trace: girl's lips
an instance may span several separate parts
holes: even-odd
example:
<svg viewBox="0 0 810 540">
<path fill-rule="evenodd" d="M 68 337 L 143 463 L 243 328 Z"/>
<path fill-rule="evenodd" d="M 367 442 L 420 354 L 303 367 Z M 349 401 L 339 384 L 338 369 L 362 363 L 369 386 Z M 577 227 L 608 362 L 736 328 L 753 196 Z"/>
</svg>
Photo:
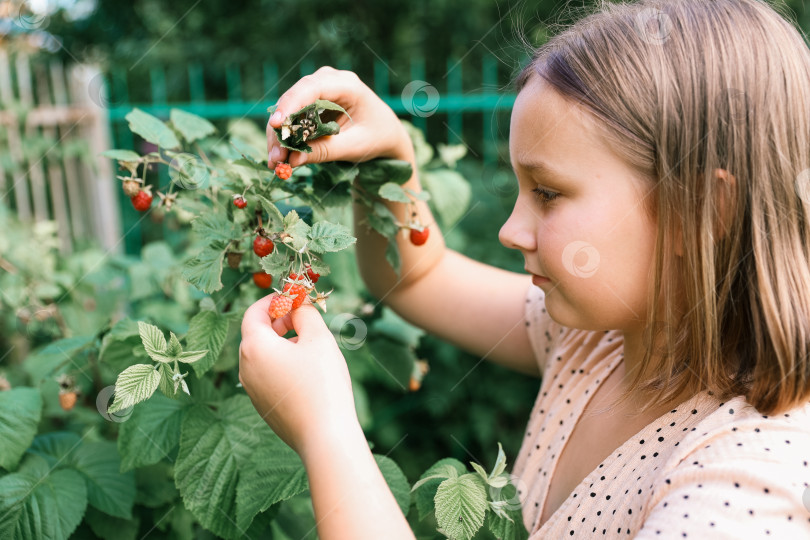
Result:
<svg viewBox="0 0 810 540">
<path fill-rule="evenodd" d="M 546 277 L 536 275 L 532 275 L 532 283 L 535 285 L 539 286 L 543 284 L 551 282 L 550 281 L 550 279 Z"/>
</svg>

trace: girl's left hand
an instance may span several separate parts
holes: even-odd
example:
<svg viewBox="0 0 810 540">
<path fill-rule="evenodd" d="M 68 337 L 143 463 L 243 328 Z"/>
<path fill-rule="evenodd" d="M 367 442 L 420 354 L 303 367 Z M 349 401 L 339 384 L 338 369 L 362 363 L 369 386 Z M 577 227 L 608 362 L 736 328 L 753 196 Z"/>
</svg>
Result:
<svg viewBox="0 0 810 540">
<path fill-rule="evenodd" d="M 244 316 L 241 328 L 239 379 L 260 414 L 278 436 L 300 455 L 304 452 L 309 441 L 322 441 L 325 433 L 338 435 L 344 430 L 358 427 L 358 423 L 347 365 L 334 337 L 315 307 L 309 303 L 304 304 L 281 319 L 271 320 L 267 310 L 273 295 L 268 295 L 250 306 Z M 294 329 L 298 336 L 287 339 L 282 336 Z"/>
</svg>

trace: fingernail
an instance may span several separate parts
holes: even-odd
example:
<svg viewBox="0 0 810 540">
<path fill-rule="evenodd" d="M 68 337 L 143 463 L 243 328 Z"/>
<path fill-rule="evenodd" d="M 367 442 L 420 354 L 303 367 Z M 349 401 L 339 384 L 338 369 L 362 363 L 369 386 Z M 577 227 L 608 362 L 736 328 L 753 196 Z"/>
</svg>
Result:
<svg viewBox="0 0 810 540">
<path fill-rule="evenodd" d="M 282 111 L 276 110 L 272 115 L 269 120 L 271 124 L 276 123 L 282 121 L 283 116 L 281 112 Z"/>
</svg>

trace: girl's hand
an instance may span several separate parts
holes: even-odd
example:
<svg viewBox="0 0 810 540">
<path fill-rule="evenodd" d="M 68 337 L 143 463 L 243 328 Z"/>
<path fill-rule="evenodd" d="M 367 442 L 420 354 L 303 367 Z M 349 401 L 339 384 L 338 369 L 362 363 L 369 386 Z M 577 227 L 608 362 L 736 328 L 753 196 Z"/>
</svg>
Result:
<svg viewBox="0 0 810 540">
<path fill-rule="evenodd" d="M 276 111 L 269 119 L 266 131 L 268 143 L 269 167 L 273 168 L 277 163 L 285 161 L 295 168 L 306 162 L 312 163 L 336 161 L 364 162 L 379 157 L 401 159 L 413 162 L 413 149 L 409 136 L 391 108 L 387 105 L 351 71 L 337 70 L 330 67 L 322 67 L 311 75 L 303 77 L 280 97 Z M 352 120 L 341 114 L 337 121 L 341 129 L 337 136 L 324 136 L 308 143 L 313 148 L 311 153 L 291 151 L 280 146 L 273 128 L 279 128 L 286 117 L 317 100 L 324 99 L 337 103 L 346 110 Z"/>
<path fill-rule="evenodd" d="M 241 328 L 239 379 L 259 413 L 277 435 L 299 454 L 304 452 L 309 441 L 322 440 L 325 432 L 338 434 L 343 430 L 355 429 L 359 426 L 354 405 L 350 376 L 343 356 L 332 334 L 313 304 L 306 303 L 281 319 L 271 320 L 268 314 L 268 308 L 273 295 L 268 295 L 255 303 L 245 312 Z M 295 330 L 298 336 L 288 339 L 283 337 L 289 330 Z"/>
</svg>

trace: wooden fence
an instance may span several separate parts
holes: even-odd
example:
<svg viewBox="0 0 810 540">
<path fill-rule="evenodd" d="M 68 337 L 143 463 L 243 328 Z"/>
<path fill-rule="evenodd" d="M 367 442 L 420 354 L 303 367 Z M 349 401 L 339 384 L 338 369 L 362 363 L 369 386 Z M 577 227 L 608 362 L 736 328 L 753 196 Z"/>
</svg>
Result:
<svg viewBox="0 0 810 540">
<path fill-rule="evenodd" d="M 68 253 L 77 241 L 95 238 L 106 250 L 117 251 L 121 250 L 121 219 L 113 182 L 114 174 L 109 160 L 98 155 L 111 146 L 108 113 L 100 99 L 104 92 L 103 75 L 96 67 L 84 65 L 64 65 L 57 60 L 32 62 L 26 53 L 12 55 L 0 48 L 0 203 L 12 207 L 22 220 L 54 220 L 57 224 L 61 250 Z"/>
</svg>

